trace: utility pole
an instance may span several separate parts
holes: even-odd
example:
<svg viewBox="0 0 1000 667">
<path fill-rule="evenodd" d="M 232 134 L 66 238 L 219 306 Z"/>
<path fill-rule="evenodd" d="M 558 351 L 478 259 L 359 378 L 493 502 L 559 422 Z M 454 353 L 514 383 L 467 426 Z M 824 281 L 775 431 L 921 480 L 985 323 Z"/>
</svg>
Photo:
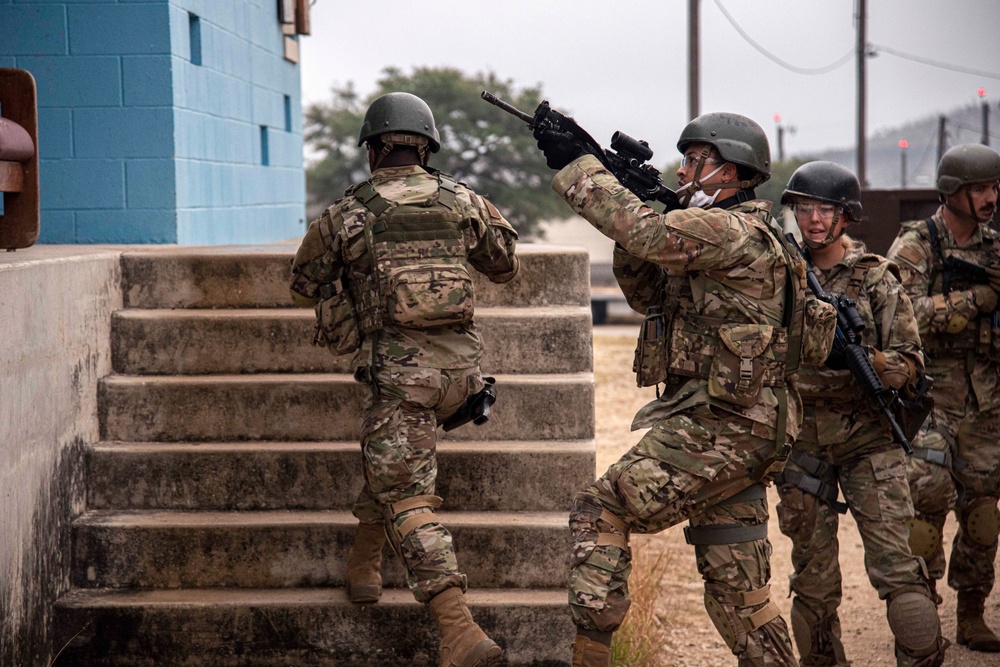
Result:
<svg viewBox="0 0 1000 667">
<path fill-rule="evenodd" d="M 786 130 L 793 135 L 797 128 L 790 126 L 786 126 L 781 123 L 782 117 L 780 113 L 775 113 L 773 117 L 776 124 L 778 158 L 778 162 L 784 162 L 785 158 L 784 143 L 784 135 Z"/>
<path fill-rule="evenodd" d="M 946 150 L 946 125 L 947 121 L 946 116 L 940 114 L 938 125 L 937 161 L 938 164 Z"/>
<path fill-rule="evenodd" d="M 906 157 L 908 145 L 908 141 L 904 139 L 898 141 L 898 144 L 901 150 L 900 156 L 901 170 L 901 188 L 904 189 L 907 187 L 907 176 Z"/>
<path fill-rule="evenodd" d="M 866 14 L 867 0 L 857 0 L 857 43 L 856 48 L 857 68 L 857 175 L 862 189 L 868 186 L 866 170 L 866 76 L 867 43 L 866 34 Z"/>
<path fill-rule="evenodd" d="M 982 134 L 981 143 L 986 146 L 990 146 L 989 135 L 989 107 L 986 98 L 984 88 L 979 88 L 978 93 L 981 100 L 982 122 Z"/>
<path fill-rule="evenodd" d="M 688 23 L 689 31 L 689 116 L 691 120 L 700 115 L 700 78 L 699 63 L 700 59 L 699 50 L 699 14 L 700 0 L 689 0 L 689 19 Z"/>
</svg>

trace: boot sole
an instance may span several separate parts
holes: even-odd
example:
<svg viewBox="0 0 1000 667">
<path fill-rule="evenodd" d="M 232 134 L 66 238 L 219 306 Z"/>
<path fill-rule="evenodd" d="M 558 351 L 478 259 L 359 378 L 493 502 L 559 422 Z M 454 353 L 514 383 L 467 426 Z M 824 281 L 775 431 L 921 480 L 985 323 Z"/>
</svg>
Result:
<svg viewBox="0 0 1000 667">
<path fill-rule="evenodd" d="M 503 654 L 502 649 L 492 640 L 487 639 L 482 641 L 467 655 L 465 660 L 460 667 L 494 667 L 500 664 Z"/>
<path fill-rule="evenodd" d="M 375 585 L 358 585 L 348 587 L 348 597 L 351 602 L 361 604 L 378 602 L 382 593 L 381 586 Z"/>
</svg>

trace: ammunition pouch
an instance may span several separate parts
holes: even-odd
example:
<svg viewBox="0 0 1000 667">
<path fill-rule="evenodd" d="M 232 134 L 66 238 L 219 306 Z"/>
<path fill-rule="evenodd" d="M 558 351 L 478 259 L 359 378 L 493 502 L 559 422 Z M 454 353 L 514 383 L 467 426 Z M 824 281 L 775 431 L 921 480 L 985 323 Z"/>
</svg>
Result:
<svg viewBox="0 0 1000 667">
<path fill-rule="evenodd" d="M 342 278 L 338 278 L 334 282 L 322 285 L 319 289 L 320 300 L 315 307 L 316 322 L 312 344 L 321 347 L 327 347 L 332 354 L 339 355 L 355 352 L 360 346 L 361 342 L 353 299 L 350 291 L 346 287 Z"/>
<path fill-rule="evenodd" d="M 465 266 L 461 264 L 417 264 L 395 267 L 389 271 L 386 312 L 389 322 L 398 326 L 414 329 L 421 329 L 466 323 L 472 320 L 474 309 L 474 291 L 472 278 Z"/>
<path fill-rule="evenodd" d="M 468 397 L 462 404 L 457 411 L 445 419 L 443 423 L 444 432 L 451 431 L 471 421 L 477 426 L 486 423 L 490 417 L 491 407 L 496 401 L 495 377 L 483 376 L 484 386 L 482 390 Z"/>
<path fill-rule="evenodd" d="M 637 342 L 632 370 L 636 375 L 636 382 L 639 387 L 653 386 L 667 381 L 668 336 L 670 328 L 670 321 L 666 319 L 660 306 L 652 306 L 647 309 L 646 316 L 640 328 L 640 334 Z"/>
</svg>

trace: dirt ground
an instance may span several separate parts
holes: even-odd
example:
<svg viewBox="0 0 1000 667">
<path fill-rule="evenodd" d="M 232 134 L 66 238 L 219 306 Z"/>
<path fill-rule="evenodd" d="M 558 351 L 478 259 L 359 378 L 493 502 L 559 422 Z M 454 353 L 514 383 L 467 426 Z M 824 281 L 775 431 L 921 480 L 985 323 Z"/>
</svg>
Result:
<svg viewBox="0 0 1000 667">
<path fill-rule="evenodd" d="M 665 552 L 668 565 L 660 591 L 657 614 L 668 639 L 660 652 L 658 664 L 680 667 L 735 666 L 735 660 L 713 627 L 704 608 L 702 580 L 696 570 L 693 548 L 685 544 L 681 526 L 676 526 L 659 535 L 633 537 L 634 546 L 651 554 Z M 654 398 L 653 389 L 637 389 L 631 371 L 636 325 L 595 327 L 594 341 L 597 417 L 597 472 L 601 473 L 639 439 L 641 431 L 629 432 L 631 419 L 638 408 Z M 863 562 L 864 552 L 853 520 L 848 513 L 842 520 L 839 535 L 841 547 L 840 558 L 844 581 L 840 614 L 844 642 L 849 659 L 858 667 L 894 665 L 892 636 L 885 618 L 885 606 L 867 580 Z M 790 604 L 788 588 L 790 541 L 779 532 L 774 507 L 777 502 L 777 493 L 771 487 L 769 494 L 772 519 L 769 524 L 769 537 L 773 546 L 772 569 L 772 598 L 780 608 L 787 623 Z M 973 652 L 952 643 L 944 665 L 975 667 L 1000 666 L 1000 655 Z M 944 636 L 954 643 L 956 595 L 949 587 L 943 586 L 939 589 L 944 599 L 940 611 Z M 994 630 L 1000 631 L 1000 593 L 996 588 L 987 602 L 986 620 Z M 946 544 L 950 544 L 956 528 L 952 516 L 946 526 Z"/>
</svg>

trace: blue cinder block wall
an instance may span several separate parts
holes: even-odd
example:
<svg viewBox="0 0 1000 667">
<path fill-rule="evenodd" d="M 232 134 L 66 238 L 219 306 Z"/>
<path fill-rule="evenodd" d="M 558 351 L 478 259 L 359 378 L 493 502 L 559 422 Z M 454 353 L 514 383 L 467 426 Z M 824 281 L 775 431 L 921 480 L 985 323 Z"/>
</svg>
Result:
<svg viewBox="0 0 1000 667">
<path fill-rule="evenodd" d="M 257 243 L 291 238 L 304 232 L 305 201 L 299 67 L 284 58 L 284 43 L 276 0 L 0 0 L 0 67 L 18 67 L 32 72 L 38 87 L 42 226 L 40 243 Z"/>
</svg>

